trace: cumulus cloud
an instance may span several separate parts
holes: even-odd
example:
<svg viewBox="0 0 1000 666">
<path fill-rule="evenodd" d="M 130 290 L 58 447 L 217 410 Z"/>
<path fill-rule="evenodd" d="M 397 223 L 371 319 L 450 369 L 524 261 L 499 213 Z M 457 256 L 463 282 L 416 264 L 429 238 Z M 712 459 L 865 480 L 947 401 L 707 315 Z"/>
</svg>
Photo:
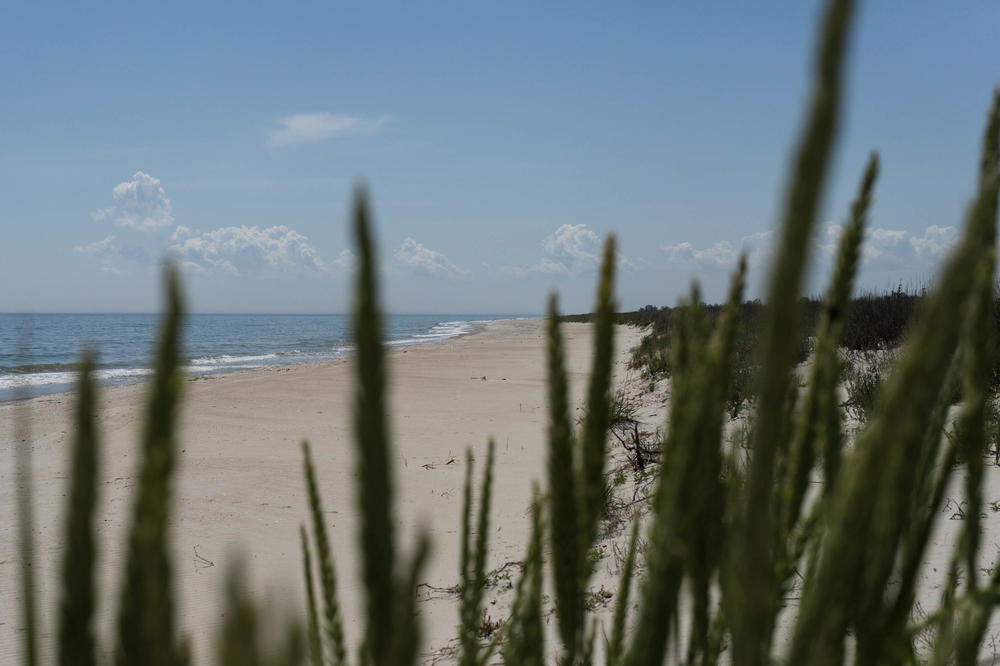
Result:
<svg viewBox="0 0 1000 666">
<path fill-rule="evenodd" d="M 725 239 L 705 248 L 697 248 L 689 242 L 683 242 L 672 245 L 664 244 L 660 246 L 667 259 L 668 263 L 704 271 L 730 271 L 735 269 L 741 254 L 745 253 L 751 266 L 766 263 L 772 250 L 774 233 L 770 231 L 744 236 L 739 243 L 739 249 Z"/>
<path fill-rule="evenodd" d="M 912 237 L 908 239 L 913 250 L 919 256 L 942 257 L 954 244 L 958 240 L 957 230 L 953 226 L 943 227 L 932 225 L 925 230 L 923 237 Z"/>
<path fill-rule="evenodd" d="M 354 135 L 378 130 L 389 122 L 390 118 L 386 116 L 367 117 L 328 113 L 315 113 L 311 114 L 294 114 L 280 120 L 281 128 L 273 131 L 267 140 L 268 147 L 281 147 L 299 143 L 320 141 L 336 137 Z"/>
<path fill-rule="evenodd" d="M 861 250 L 862 265 L 889 268 L 927 268 L 929 262 L 941 258 L 951 247 L 958 237 L 954 227 L 940 227 L 932 225 L 919 236 L 900 230 L 881 228 L 867 228 Z M 687 242 L 660 246 L 670 263 L 702 270 L 728 270 L 734 268 L 739 254 L 728 241 L 719 241 L 713 245 L 700 249 Z M 843 229 L 841 225 L 827 223 L 821 227 L 814 242 L 813 252 L 821 264 L 828 263 L 834 259 Z M 744 237 L 741 242 L 742 249 L 747 252 L 752 267 L 766 266 L 775 240 L 774 232 L 765 232 Z"/>
<path fill-rule="evenodd" d="M 113 205 L 95 212 L 91 215 L 95 221 L 111 221 L 118 226 L 143 231 L 151 230 L 172 225 L 174 221 L 171 203 L 158 179 L 139 170 L 129 180 L 118 184 L 113 190 Z"/>
<path fill-rule="evenodd" d="M 354 265 L 351 251 L 345 250 L 332 261 L 326 262 L 305 236 L 286 226 L 229 226 L 203 231 L 180 225 L 170 229 L 174 222 L 170 202 L 159 180 L 138 170 L 130 180 L 120 184 L 113 189 L 114 205 L 92 214 L 95 220 L 119 226 L 118 232 L 95 242 L 74 247 L 75 251 L 99 259 L 103 270 L 124 275 L 127 268 L 153 266 L 166 255 L 174 258 L 185 272 L 200 275 L 219 272 L 237 275 L 296 274 L 329 274 L 348 270 Z"/>
<path fill-rule="evenodd" d="M 412 238 L 408 236 L 394 253 L 394 257 L 403 264 L 420 272 L 432 275 L 440 275 L 453 278 L 470 276 L 470 272 L 453 264 L 444 254 L 426 247 Z"/>
<path fill-rule="evenodd" d="M 552 256 L 568 260 L 574 265 L 587 266 L 595 266 L 599 260 L 598 256 L 600 245 L 600 238 L 584 224 L 571 225 L 563 224 L 555 232 L 544 239 L 542 245 L 544 251 Z"/>
<path fill-rule="evenodd" d="M 705 249 L 696 249 L 690 242 L 684 242 L 674 245 L 660 245 L 670 262 L 677 263 L 693 263 L 703 268 L 710 269 L 729 269 L 735 266 L 739 255 L 732 245 L 726 241 L 721 241 Z"/>
<path fill-rule="evenodd" d="M 184 261 L 198 266 L 205 270 L 218 269 L 232 274 L 236 274 L 263 269 L 275 272 L 294 273 L 316 273 L 327 272 L 336 267 L 337 263 L 327 264 L 309 243 L 307 237 L 283 225 L 266 227 L 240 225 L 225 227 L 197 234 L 187 231 L 184 239 L 169 246 L 168 252 Z"/>
<path fill-rule="evenodd" d="M 500 272 L 519 277 L 534 274 L 572 274 L 596 268 L 600 261 L 602 239 L 584 224 L 563 224 L 557 228 L 555 232 L 544 238 L 541 245 L 544 254 L 538 262 L 525 266 L 507 266 L 500 268 Z M 618 267 L 627 270 L 635 270 L 638 266 L 620 253 L 617 257 Z"/>
</svg>

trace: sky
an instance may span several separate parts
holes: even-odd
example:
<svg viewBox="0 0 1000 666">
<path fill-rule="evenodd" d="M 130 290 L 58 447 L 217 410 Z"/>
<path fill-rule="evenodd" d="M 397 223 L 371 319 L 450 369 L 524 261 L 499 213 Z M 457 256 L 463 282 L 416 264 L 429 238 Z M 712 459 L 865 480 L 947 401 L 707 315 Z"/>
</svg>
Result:
<svg viewBox="0 0 1000 666">
<path fill-rule="evenodd" d="M 820 2 L 660 2 L 638 3 L 437 2 L 431 3 L 15 3 L 5 4 L 0 43 L 0 312 L 151 312 L 160 307 L 161 261 L 170 256 L 181 265 L 189 307 L 196 312 L 324 313 L 349 311 L 353 259 L 349 214 L 353 189 L 366 183 L 373 205 L 385 307 L 393 313 L 541 313 L 551 290 L 559 293 L 563 312 L 590 311 L 600 246 L 610 232 L 619 239 L 617 296 L 620 309 L 673 304 L 698 280 L 706 301 L 720 300 L 740 250 L 750 254 L 750 298 L 761 295 L 792 149 L 802 122 Z M 926 285 L 951 244 L 974 188 L 979 142 L 992 89 L 1000 80 L 1000 2 L 883 1 L 861 3 L 852 34 L 838 142 L 813 245 L 814 269 L 806 291 L 820 293 L 836 239 L 869 152 L 878 149 L 882 163 L 858 287 L 873 290 Z"/>
</svg>

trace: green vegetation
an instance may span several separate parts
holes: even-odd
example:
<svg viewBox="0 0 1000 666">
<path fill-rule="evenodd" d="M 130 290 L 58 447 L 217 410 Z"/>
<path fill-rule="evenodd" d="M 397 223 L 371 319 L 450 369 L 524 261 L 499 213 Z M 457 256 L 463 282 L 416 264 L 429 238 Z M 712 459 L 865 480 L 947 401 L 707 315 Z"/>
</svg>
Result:
<svg viewBox="0 0 1000 666">
<path fill-rule="evenodd" d="M 995 95 L 983 142 L 980 174 L 961 240 L 931 290 L 915 309 L 903 295 L 890 295 L 899 328 L 851 339 L 852 322 L 872 316 L 864 298 L 849 301 L 877 170 L 874 156 L 866 168 L 842 237 L 827 295 L 811 316 L 803 312 L 800 290 L 837 126 L 841 73 L 853 5 L 849 0 L 830 0 L 822 26 L 812 99 L 791 169 L 766 306 L 742 304 L 746 265 L 740 261 L 725 306 L 704 307 L 695 286 L 687 303 L 670 311 L 643 311 L 665 335 L 643 346 L 673 381 L 670 415 L 658 452 L 654 490 L 640 550 L 640 522 L 635 521 L 617 591 L 589 587 L 600 549 L 597 538 L 609 495 L 605 474 L 608 432 L 626 409 L 611 388 L 615 240 L 606 244 L 597 291 L 593 364 L 582 423 L 573 425 L 555 297 L 550 301 L 547 337 L 549 408 L 547 491 L 535 492 L 525 556 L 510 615 L 501 625 L 482 616 L 494 449 L 488 449 L 473 531 L 473 462 L 467 468 L 461 540 L 459 662 L 479 665 L 497 654 L 506 664 L 591 664 L 599 655 L 597 609 L 614 600 L 614 617 L 602 651 L 608 664 L 714 663 L 755 664 L 974 663 L 1000 592 L 1000 565 L 978 576 L 986 431 L 998 428 L 990 388 L 995 372 L 993 285 L 1000 157 L 1000 91 Z M 302 528 L 306 612 L 283 620 L 287 629 L 279 641 L 263 645 L 260 607 L 246 592 L 240 567 L 231 570 L 225 623 L 218 634 L 218 660 L 225 664 L 413 664 L 420 658 L 421 636 L 415 591 L 430 545 L 423 534 L 404 558 L 398 550 L 375 255 L 365 194 L 360 192 L 353 212 L 359 260 L 355 316 L 357 343 L 355 433 L 365 608 L 363 638 L 355 650 L 345 642 L 332 555 L 309 448 L 303 447 L 312 537 Z M 118 664 L 182 664 L 188 662 L 186 643 L 176 628 L 167 549 L 177 409 L 181 381 L 177 365 L 182 304 L 176 274 L 167 270 L 168 305 L 148 405 L 114 653 Z M 89 359 L 81 369 L 58 651 L 63 663 L 99 663 L 93 634 L 94 592 L 93 514 L 99 447 L 94 427 L 95 393 Z M 843 378 L 839 352 L 845 343 L 885 347 L 906 322 L 905 340 L 865 405 L 867 421 L 848 447 L 836 390 Z M 923 559 L 949 484 L 963 471 L 965 516 L 936 609 L 919 618 L 915 603 Z M 19 499 L 25 596 L 24 662 L 36 660 L 29 494 Z M 730 446 L 725 429 L 728 412 L 753 394 L 742 445 Z M 797 611 L 787 615 L 788 644 L 775 646 L 776 626 L 793 586 L 800 597 Z M 813 364 L 803 388 L 794 374 L 808 331 L 814 331 Z M 957 425 L 944 434 L 956 376 L 962 403 Z M 19 470 L 27 469 L 27 446 L 19 446 Z M 554 621 L 547 623 L 547 603 L 554 603 Z M 316 607 L 316 563 L 322 611 Z"/>
</svg>

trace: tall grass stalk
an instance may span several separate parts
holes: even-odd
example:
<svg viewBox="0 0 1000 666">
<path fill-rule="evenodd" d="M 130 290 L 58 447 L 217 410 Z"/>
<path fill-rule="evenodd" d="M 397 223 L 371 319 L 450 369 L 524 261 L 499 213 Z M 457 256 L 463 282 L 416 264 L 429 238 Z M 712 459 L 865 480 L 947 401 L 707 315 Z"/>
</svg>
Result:
<svg viewBox="0 0 1000 666">
<path fill-rule="evenodd" d="M 587 409 L 582 429 L 578 434 L 573 431 L 569 416 L 569 399 L 562 340 L 555 295 L 549 301 L 548 342 L 549 412 L 550 416 L 548 465 L 551 512 L 550 532 L 558 625 L 564 651 L 563 661 L 573 663 L 582 656 L 587 642 L 585 616 L 585 591 L 592 572 L 587 554 L 597 535 L 598 523 L 604 514 L 606 491 L 604 470 L 609 422 L 614 320 L 613 292 L 616 245 L 613 235 L 605 242 L 596 299 L 594 332 L 595 350 L 588 392 Z"/>
<path fill-rule="evenodd" d="M 979 193 L 968 214 L 964 236 L 945 267 L 937 290 L 930 296 L 914 326 L 897 364 L 876 403 L 876 414 L 860 436 L 842 472 L 843 477 L 832 502 L 817 569 L 808 576 L 789 658 L 795 663 L 827 663 L 843 654 L 843 637 L 851 625 L 858 633 L 858 650 L 865 660 L 876 660 L 885 647 L 888 636 L 881 632 L 885 589 L 892 572 L 915 484 L 913 461 L 929 427 L 942 384 L 958 342 L 967 296 L 973 287 L 980 260 L 989 250 L 980 239 L 996 236 L 996 178 L 982 180 Z M 999 108 L 994 104 L 990 126 Z M 983 153 L 990 150 L 987 140 Z"/>
<path fill-rule="evenodd" d="M 838 120 L 842 70 L 854 2 L 847 0 L 834 0 L 827 5 L 820 35 L 811 102 L 805 128 L 792 163 L 791 176 L 778 233 L 780 238 L 776 257 L 771 268 L 764 327 L 759 352 L 764 367 L 757 381 L 758 402 L 751 439 L 753 456 L 741 518 L 735 526 L 738 547 L 732 550 L 728 567 L 729 606 L 728 619 L 732 634 L 733 660 L 739 664 L 763 664 L 769 651 L 775 611 L 772 607 L 774 562 L 772 495 L 786 404 L 798 338 L 796 311 L 808 249 L 821 197 Z"/>
<path fill-rule="evenodd" d="M 354 317 L 356 352 L 355 438 L 359 481 L 357 495 L 361 518 L 361 548 L 364 553 L 362 569 L 366 595 L 365 649 L 375 665 L 389 664 L 395 627 L 395 544 L 392 505 L 394 496 L 391 478 L 389 444 L 385 411 L 385 376 L 381 318 L 376 301 L 377 295 L 376 264 L 370 228 L 370 214 L 365 192 L 359 189 L 354 198 L 354 235 L 359 257 Z"/>
<path fill-rule="evenodd" d="M 474 545 L 470 533 L 470 523 L 472 511 L 472 484 L 473 460 L 470 450 L 467 454 L 467 468 L 464 493 L 462 536 L 460 556 L 460 625 L 459 629 L 460 651 L 458 662 L 461 666 L 473 666 L 484 663 L 490 656 L 489 650 L 482 649 L 479 642 L 483 598 L 486 584 L 486 561 L 488 549 L 489 520 L 495 451 L 495 442 L 491 439 L 489 443 L 486 463 L 479 495 L 479 511 Z"/>
<path fill-rule="evenodd" d="M 334 666 L 340 666 L 346 663 L 347 655 L 339 603 L 337 595 L 336 572 L 325 522 L 325 516 L 316 480 L 309 444 L 303 440 L 302 445 L 304 464 L 304 471 L 313 530 L 313 539 L 317 552 L 317 558 L 320 574 L 320 585 L 323 601 L 325 650 Z M 310 577 L 307 568 L 307 584 Z"/>
<path fill-rule="evenodd" d="M 842 441 L 840 411 L 837 407 L 837 388 L 840 377 L 839 343 L 849 309 L 850 299 L 866 225 L 866 218 L 878 169 L 878 158 L 874 153 L 866 166 L 850 216 L 839 241 L 835 265 L 818 331 L 808 387 L 803 406 L 799 411 L 789 454 L 790 464 L 783 491 L 780 539 L 786 541 L 798 520 L 818 449 L 823 452 L 826 489 L 833 489 Z"/>
<path fill-rule="evenodd" d="M 508 625 L 506 642 L 502 648 L 502 655 L 504 663 L 509 665 L 520 664 L 527 666 L 539 666 L 545 663 L 545 635 L 542 602 L 544 525 L 542 515 L 542 501 L 536 488 L 531 510 L 531 530 L 521 576 L 518 580 L 515 597 Z"/>
<path fill-rule="evenodd" d="M 119 610 L 116 661 L 119 665 L 144 664 L 151 666 L 171 666 L 187 663 L 186 649 L 176 637 L 172 571 L 169 549 L 168 521 L 171 504 L 171 484 L 175 452 L 175 429 L 177 409 L 183 380 L 179 366 L 182 302 L 176 269 L 170 265 L 165 272 L 167 312 L 163 323 L 146 413 L 138 484 L 129 536 L 125 575 Z"/>
<path fill-rule="evenodd" d="M 811 105 L 793 161 L 765 307 L 742 305 L 747 263 L 741 257 L 724 306 L 704 307 L 696 284 L 686 305 L 655 315 L 664 328 L 642 351 L 671 372 L 671 398 L 643 554 L 638 520 L 632 530 L 605 652 L 607 664 L 660 665 L 666 660 L 693 665 L 828 664 L 975 663 L 1000 593 L 1000 565 L 979 576 L 988 402 L 996 376 L 994 281 L 1000 163 L 1000 92 L 995 93 L 983 140 L 977 190 L 957 245 L 943 267 L 937 285 L 921 302 L 888 378 L 877 391 L 869 421 L 847 447 L 836 395 L 848 310 L 877 169 L 875 155 L 868 163 L 843 234 L 819 323 L 813 365 L 803 391 L 794 376 L 804 336 L 799 297 L 837 125 L 841 75 L 853 2 L 830 0 L 823 18 Z M 473 463 L 467 469 L 461 530 L 459 662 L 482 665 L 497 647 L 504 664 L 544 664 L 550 611 L 559 664 L 588 664 L 594 660 L 599 622 L 586 606 L 593 548 L 605 513 L 607 445 L 613 350 L 614 238 L 604 248 L 595 309 L 594 358 L 582 427 L 574 430 L 556 296 L 549 300 L 546 340 L 548 399 L 547 495 L 533 494 L 530 532 L 510 615 L 495 642 L 482 646 L 479 635 L 488 553 L 495 445 L 490 441 L 473 529 Z M 352 214 L 359 260 L 354 322 L 357 348 L 354 417 L 363 614 L 358 666 L 417 663 L 423 638 L 415 592 L 430 553 L 430 538 L 420 531 L 409 558 L 398 554 L 385 367 L 371 222 L 365 192 L 357 191 Z M 169 532 L 180 370 L 181 299 L 176 270 L 166 269 L 167 308 L 149 389 L 114 647 L 115 663 L 174 666 L 189 659 L 175 624 Z M 348 663 L 331 549 L 309 447 L 303 443 L 304 468 L 313 538 L 300 528 L 308 633 L 294 617 L 275 646 L 264 643 L 264 606 L 252 600 L 241 567 L 230 569 L 226 616 L 218 635 L 216 658 L 222 664 Z M 58 642 L 60 663 L 94 663 L 98 657 L 92 628 L 96 600 L 94 531 L 98 466 L 92 357 L 83 358 L 73 447 Z M 913 624 L 922 566 L 957 461 L 966 466 L 966 518 L 941 586 L 939 604 L 923 621 Z M 20 548 L 24 664 L 37 663 L 28 419 L 16 423 L 17 511 Z M 749 452 L 726 450 L 725 426 L 735 390 L 741 404 L 754 380 Z M 775 651 L 772 637 L 795 571 L 802 574 L 799 609 L 788 609 L 789 643 Z M 897 336 L 915 301 L 894 292 L 892 332 L 859 336 L 869 342 Z M 955 428 L 946 428 L 952 385 L 961 377 L 963 402 Z M 321 632 L 313 587 L 312 554 L 318 566 L 324 618 Z M 645 573 L 630 592 L 638 557 Z M 821 468 L 823 490 L 808 490 Z M 918 650 L 916 636 L 930 636 L 931 645 Z M 757 363 L 744 362 L 749 347 L 756 347 Z M 749 312 L 764 324 L 745 328 Z M 553 600 L 543 595 L 549 570 Z"/>
<path fill-rule="evenodd" d="M 307 610 L 308 641 L 310 662 L 312 666 L 323 666 L 323 649 L 320 634 L 318 617 L 315 599 L 312 565 L 308 538 L 305 526 L 300 525 L 300 537 L 303 560 L 303 575 L 305 586 Z"/>
<path fill-rule="evenodd" d="M 71 465 L 71 484 L 67 506 L 66 534 L 68 538 L 64 555 L 59 628 L 59 663 L 63 666 L 93 666 L 96 662 L 96 643 L 93 632 L 94 616 L 97 600 L 95 574 L 96 548 L 94 530 L 94 511 L 97 500 L 97 481 L 99 474 L 98 446 L 96 424 L 96 390 L 93 376 L 94 354 L 85 351 L 81 364 L 77 393 L 76 413 Z"/>
</svg>

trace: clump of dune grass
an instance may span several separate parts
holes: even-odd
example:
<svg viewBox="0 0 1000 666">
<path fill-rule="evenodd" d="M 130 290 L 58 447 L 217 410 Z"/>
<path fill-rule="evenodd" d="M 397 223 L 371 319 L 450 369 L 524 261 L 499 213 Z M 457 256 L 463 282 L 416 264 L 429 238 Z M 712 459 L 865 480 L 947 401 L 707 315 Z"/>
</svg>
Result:
<svg viewBox="0 0 1000 666">
<path fill-rule="evenodd" d="M 995 93 L 983 140 L 979 174 L 958 244 L 907 323 L 903 344 L 872 393 L 865 423 L 849 447 L 837 392 L 843 376 L 839 353 L 849 323 L 852 291 L 878 170 L 877 157 L 868 160 L 839 242 L 833 274 L 812 325 L 802 313 L 801 289 L 838 123 L 842 73 L 854 2 L 830 0 L 822 19 L 811 100 L 790 170 L 766 299 L 750 337 L 743 335 L 745 260 L 735 270 L 726 304 L 714 309 L 703 305 L 696 285 L 685 303 L 669 312 L 669 337 L 646 345 L 669 367 L 672 395 L 645 532 L 635 522 L 616 591 L 589 588 L 607 498 L 607 439 L 613 418 L 614 238 L 605 246 L 597 288 L 593 364 L 582 423 L 573 424 L 556 299 L 550 299 L 547 338 L 549 413 L 546 489 L 534 491 L 526 551 L 509 616 L 491 622 L 490 643 L 482 644 L 482 608 L 493 475 L 493 445 L 488 446 L 473 530 L 473 464 L 467 470 L 460 547 L 458 634 L 460 663 L 591 664 L 602 656 L 606 664 L 822 664 L 975 663 L 1000 592 L 1000 565 L 979 576 L 985 458 L 995 423 L 990 385 L 997 373 L 993 288 L 1000 156 L 1000 92 Z M 309 525 L 300 530 L 306 608 L 298 615 L 267 624 L 285 628 L 278 641 L 264 640 L 264 607 L 247 593 L 241 567 L 230 568 L 225 621 L 219 631 L 216 658 L 222 664 L 413 664 L 421 658 L 421 631 L 415 591 L 431 546 L 423 533 L 404 557 L 397 541 L 385 363 L 370 216 L 365 193 L 359 190 L 352 213 L 359 259 L 354 316 L 357 347 L 354 440 L 357 450 L 359 536 L 365 604 L 360 644 L 347 646 L 337 594 L 337 576 L 310 449 L 303 445 Z M 113 652 L 116 664 L 184 664 L 190 657 L 175 618 L 169 544 L 176 415 L 182 383 L 178 369 L 182 308 L 176 273 L 167 270 L 167 308 L 148 402 Z M 92 627 L 100 592 L 94 587 L 94 511 L 99 452 L 91 361 L 82 363 L 71 470 L 58 647 L 61 663 L 101 663 Z M 931 533 L 958 469 L 962 472 L 964 519 L 935 608 L 919 613 L 916 600 Z M 36 663 L 29 482 L 19 496 L 24 624 L 24 663 Z M 726 431 L 734 387 L 747 386 L 753 401 L 742 446 L 729 446 Z M 799 587 L 799 607 L 788 615 L 788 641 L 775 646 L 776 627 L 792 586 Z M 808 332 L 814 332 L 813 362 L 803 387 L 794 373 Z M 956 381 L 962 400 L 955 426 L 944 435 Z M 594 610 L 613 601 L 611 627 L 601 627 Z M 18 446 L 18 470 L 30 470 L 27 446 Z"/>
</svg>

